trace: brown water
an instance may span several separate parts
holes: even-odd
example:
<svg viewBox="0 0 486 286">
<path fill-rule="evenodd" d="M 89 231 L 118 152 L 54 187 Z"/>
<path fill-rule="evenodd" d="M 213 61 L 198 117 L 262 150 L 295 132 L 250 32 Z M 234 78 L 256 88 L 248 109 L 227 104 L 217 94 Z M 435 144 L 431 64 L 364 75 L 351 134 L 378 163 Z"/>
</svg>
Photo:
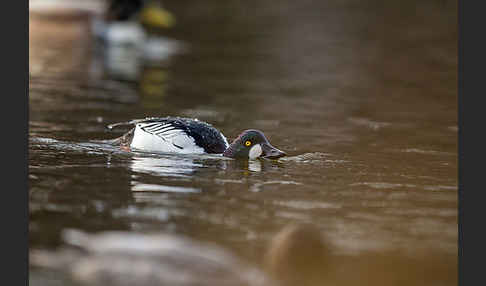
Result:
<svg viewBox="0 0 486 286">
<path fill-rule="evenodd" d="M 130 80 L 110 73 L 103 66 L 102 58 L 89 33 L 89 25 L 84 18 L 50 18 L 31 15 L 29 35 L 30 107 L 29 122 L 30 248 L 53 249 L 60 245 L 60 230 L 73 227 L 87 231 L 120 230 L 136 232 L 165 231 L 215 243 L 258 265 L 271 237 L 288 223 L 312 223 L 328 238 L 332 254 L 331 273 L 323 285 L 457 285 L 457 10 L 454 1 L 389 1 L 385 3 L 349 1 L 207 1 L 164 1 L 165 6 L 177 16 L 177 26 L 166 34 L 184 43 L 188 49 L 156 65 L 141 65 Z M 273 145 L 290 154 L 277 162 L 241 162 L 194 156 L 132 154 L 88 141 L 115 137 L 124 133 L 105 131 L 106 124 L 137 118 L 166 115 L 195 117 L 213 124 L 231 140 L 244 129 L 253 128 L 263 130 Z M 64 279 L 33 270 L 36 279 L 46 285 Z"/>
</svg>

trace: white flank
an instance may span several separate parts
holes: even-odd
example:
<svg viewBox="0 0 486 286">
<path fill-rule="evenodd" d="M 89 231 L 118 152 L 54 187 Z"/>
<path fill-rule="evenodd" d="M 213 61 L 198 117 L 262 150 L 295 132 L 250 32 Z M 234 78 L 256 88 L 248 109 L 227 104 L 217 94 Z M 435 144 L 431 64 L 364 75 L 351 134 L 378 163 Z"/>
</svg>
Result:
<svg viewBox="0 0 486 286">
<path fill-rule="evenodd" d="M 253 159 L 251 160 L 258 158 L 262 153 L 262 149 L 260 145 L 261 144 L 257 144 L 252 147 L 251 148 L 249 152 L 249 159 Z"/>
<path fill-rule="evenodd" d="M 147 151 L 190 154 L 201 154 L 205 153 L 203 148 L 196 145 L 194 139 L 190 137 L 184 132 L 181 130 L 176 129 L 164 130 L 165 129 L 151 132 L 150 130 L 154 130 L 155 128 L 148 130 L 148 128 L 142 129 L 145 126 L 149 125 L 151 123 L 141 123 L 136 125 L 132 141 L 130 147 L 135 149 Z M 182 148 L 179 148 L 174 145 L 176 145 Z"/>
<path fill-rule="evenodd" d="M 226 137 L 221 133 L 221 137 L 222 137 L 225 143 L 225 148 L 226 150 L 229 146 L 229 144 Z"/>
</svg>

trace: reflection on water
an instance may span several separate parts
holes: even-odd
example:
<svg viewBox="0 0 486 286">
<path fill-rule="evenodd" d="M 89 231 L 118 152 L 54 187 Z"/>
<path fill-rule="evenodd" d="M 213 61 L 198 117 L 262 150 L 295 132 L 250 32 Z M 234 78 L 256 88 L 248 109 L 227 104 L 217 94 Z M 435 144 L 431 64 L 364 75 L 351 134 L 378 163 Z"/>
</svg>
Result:
<svg viewBox="0 0 486 286">
<path fill-rule="evenodd" d="M 170 57 L 182 49 L 182 44 L 170 39 L 159 36 L 147 38 L 143 37 L 136 39 L 136 43 L 144 43 L 142 44 L 133 45 L 124 43 L 115 43 L 105 42 L 101 43 L 97 46 L 99 58 L 95 60 L 103 62 L 104 73 L 108 76 L 114 79 L 126 81 L 137 81 L 144 78 L 143 76 L 144 68 L 156 65 L 159 67 L 158 70 L 169 65 Z M 123 29 L 122 33 L 139 33 L 136 31 Z"/>
<path fill-rule="evenodd" d="M 250 171 L 257 172 L 261 172 L 262 168 L 262 163 L 260 161 L 254 160 L 250 160 L 248 163 L 248 168 Z"/>
<path fill-rule="evenodd" d="M 125 46 L 107 46 L 104 50 L 103 56 L 104 62 L 104 66 L 107 74 L 116 79 L 133 81 L 137 80 L 141 69 L 140 56 L 141 52 L 133 47 L 129 46 Z"/>
<path fill-rule="evenodd" d="M 169 157 L 170 155 L 166 157 L 140 157 L 136 156 L 132 158 L 131 165 L 131 169 L 135 172 L 149 174 L 156 176 L 175 176 L 188 177 L 195 172 L 196 169 L 203 167 L 203 164 L 194 163 L 194 160 L 190 157 L 184 157 L 176 155 Z M 135 175 L 131 177 L 137 177 Z"/>
<path fill-rule="evenodd" d="M 164 1 L 164 6 L 177 16 L 177 24 L 163 36 L 189 47 L 185 52 L 170 52 L 169 61 L 140 60 L 128 51 L 115 51 L 110 57 L 93 39 L 89 17 L 50 17 L 31 14 L 29 25 L 29 168 L 30 248 L 55 250 L 65 245 L 61 237 L 62 230 L 72 228 L 93 232 L 114 230 L 137 234 L 164 232 L 218 245 L 254 265 L 260 265 L 268 242 L 288 223 L 311 224 L 327 237 L 331 262 L 329 280 L 334 285 L 456 285 L 457 277 L 457 13 L 454 1 L 390 1 L 386 3 L 354 1 L 305 1 L 261 2 Z M 165 154 L 129 153 L 112 146 L 91 141 L 118 137 L 125 131 L 107 132 L 106 124 L 144 117 L 165 115 L 196 117 L 213 124 L 231 140 L 246 128 L 262 129 L 271 142 L 290 155 L 277 161 L 241 161 L 212 156 L 184 156 Z M 31 278 L 35 285 L 55 285 L 65 275 L 35 268 Z"/>
<path fill-rule="evenodd" d="M 203 165 L 195 163 L 191 158 L 181 158 L 178 156 L 163 158 L 139 157 L 134 157 L 132 160 L 131 169 L 134 173 L 132 175 L 131 188 L 132 192 L 173 192 L 188 193 L 201 192 L 201 189 L 197 188 L 176 186 L 169 186 L 152 183 L 143 183 L 138 180 L 140 176 L 136 173 L 149 174 L 153 176 L 176 177 L 184 177 L 188 178 L 199 168 L 203 167 Z"/>
</svg>

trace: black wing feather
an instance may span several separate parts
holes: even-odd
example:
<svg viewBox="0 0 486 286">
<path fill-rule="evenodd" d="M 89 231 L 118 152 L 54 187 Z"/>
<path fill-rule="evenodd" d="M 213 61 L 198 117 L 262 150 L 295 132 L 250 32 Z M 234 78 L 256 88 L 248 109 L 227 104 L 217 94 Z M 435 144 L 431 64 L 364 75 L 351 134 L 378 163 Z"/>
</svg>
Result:
<svg viewBox="0 0 486 286">
<path fill-rule="evenodd" d="M 118 126 L 129 125 L 135 125 L 141 123 L 154 123 L 153 125 L 143 126 L 149 132 L 161 136 L 163 139 L 163 133 L 172 130 L 180 130 L 194 139 L 196 145 L 204 149 L 206 153 L 210 153 L 217 154 L 222 153 L 227 149 L 227 144 L 220 131 L 215 128 L 211 125 L 205 122 L 189 118 L 173 117 L 150 117 L 152 118 L 138 119 L 125 122 L 115 123 L 107 126 L 107 128 L 112 129 Z M 170 125 L 165 127 L 164 125 Z M 176 146 L 176 147 L 180 148 L 180 146 Z"/>
</svg>

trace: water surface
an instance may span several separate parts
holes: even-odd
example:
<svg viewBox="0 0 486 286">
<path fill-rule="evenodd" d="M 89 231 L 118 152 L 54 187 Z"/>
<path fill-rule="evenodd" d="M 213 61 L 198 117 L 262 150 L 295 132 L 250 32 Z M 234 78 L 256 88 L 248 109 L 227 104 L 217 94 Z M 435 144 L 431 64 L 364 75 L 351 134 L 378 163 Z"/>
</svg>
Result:
<svg viewBox="0 0 486 286">
<path fill-rule="evenodd" d="M 178 25 L 164 35 L 185 44 L 186 49 L 160 62 L 125 64 L 132 68 L 129 73 L 114 71 L 90 36 L 87 18 L 59 18 L 31 15 L 29 26 L 29 135 L 30 248 L 53 249 L 61 245 L 60 232 L 67 227 L 86 231 L 121 230 L 141 233 L 160 231 L 189 236 L 194 239 L 214 243 L 258 266 L 271 237 L 288 223 L 311 223 L 320 229 L 331 245 L 333 272 L 326 282 L 338 285 L 457 285 L 457 9 L 453 1 L 393 1 L 382 4 L 351 1 L 313 1 L 244 1 L 163 1 L 176 16 Z M 234 161 L 212 156 L 183 156 L 163 154 L 128 153 L 90 140 L 115 138 L 124 130 L 107 132 L 106 124 L 138 118 L 167 115 L 193 117 L 210 122 L 232 140 L 244 129 L 253 128 L 263 130 L 273 145 L 290 155 L 277 161 Z M 65 279 L 61 275 L 31 269 L 31 282 L 36 285 L 56 285 Z M 122 55 L 120 61 L 131 59 Z"/>
</svg>

